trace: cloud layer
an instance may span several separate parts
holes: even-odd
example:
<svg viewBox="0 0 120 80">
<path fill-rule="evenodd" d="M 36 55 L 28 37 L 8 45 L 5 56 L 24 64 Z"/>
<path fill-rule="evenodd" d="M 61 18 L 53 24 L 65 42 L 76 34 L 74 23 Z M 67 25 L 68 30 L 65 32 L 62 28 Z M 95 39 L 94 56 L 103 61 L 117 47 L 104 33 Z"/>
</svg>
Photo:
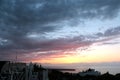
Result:
<svg viewBox="0 0 120 80">
<path fill-rule="evenodd" d="M 114 28 L 109 29 L 102 33 L 100 32 L 97 33 L 92 35 L 80 35 L 69 38 L 70 37 L 64 38 L 50 39 L 46 38 L 46 34 L 48 34 L 52 32 L 56 32 L 62 29 L 62 27 L 66 27 L 64 25 L 64 21 L 68 21 L 69 23 L 73 23 L 73 26 L 75 22 L 84 21 L 87 19 L 99 18 L 100 20 L 105 19 L 112 19 L 116 17 L 119 13 L 120 7 L 120 1 L 118 0 L 89 0 L 91 1 L 85 0 L 27 0 L 29 1 L 23 0 L 0 0 L 0 56 L 7 55 L 14 55 L 16 52 L 22 54 L 30 54 L 36 52 L 43 52 L 41 51 L 48 52 L 46 55 L 50 54 L 53 55 L 52 53 L 49 53 L 49 51 L 56 51 L 56 53 L 61 53 L 68 50 L 74 50 L 81 47 L 89 46 L 94 43 L 102 40 L 98 39 L 102 37 L 105 39 L 108 37 L 120 34 L 120 29 L 119 25 Z M 5 59 L 4 56 L 3 59 Z"/>
</svg>

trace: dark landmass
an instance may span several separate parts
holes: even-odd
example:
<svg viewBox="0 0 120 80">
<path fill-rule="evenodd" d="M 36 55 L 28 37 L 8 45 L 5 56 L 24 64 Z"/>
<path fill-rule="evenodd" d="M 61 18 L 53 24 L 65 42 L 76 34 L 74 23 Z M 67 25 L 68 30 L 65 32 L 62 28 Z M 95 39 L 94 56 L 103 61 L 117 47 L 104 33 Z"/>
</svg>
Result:
<svg viewBox="0 0 120 80">
<path fill-rule="evenodd" d="M 79 73 L 74 74 L 76 73 L 72 74 L 74 73 L 63 73 L 59 71 L 53 70 L 49 75 L 49 80 L 120 80 L 120 73 L 119 73 L 115 75 L 113 75 L 108 72 L 106 72 L 106 73 L 99 76 L 88 75 L 84 76 L 80 76 Z"/>
</svg>

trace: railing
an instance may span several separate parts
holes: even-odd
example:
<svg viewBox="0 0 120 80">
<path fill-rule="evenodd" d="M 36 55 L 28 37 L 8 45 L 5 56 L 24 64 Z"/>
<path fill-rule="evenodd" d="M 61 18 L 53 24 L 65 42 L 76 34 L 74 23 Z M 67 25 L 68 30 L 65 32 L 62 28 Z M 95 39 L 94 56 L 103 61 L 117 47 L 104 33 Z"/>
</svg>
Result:
<svg viewBox="0 0 120 80">
<path fill-rule="evenodd" d="M 17 74 L 14 74 L 14 76 L 13 80 L 25 80 L 25 72 L 17 72 Z"/>
<path fill-rule="evenodd" d="M 16 72 L 12 74 L 6 74 L 4 75 L 5 74 L 0 74 L 0 80 L 25 80 L 25 72 Z"/>
</svg>

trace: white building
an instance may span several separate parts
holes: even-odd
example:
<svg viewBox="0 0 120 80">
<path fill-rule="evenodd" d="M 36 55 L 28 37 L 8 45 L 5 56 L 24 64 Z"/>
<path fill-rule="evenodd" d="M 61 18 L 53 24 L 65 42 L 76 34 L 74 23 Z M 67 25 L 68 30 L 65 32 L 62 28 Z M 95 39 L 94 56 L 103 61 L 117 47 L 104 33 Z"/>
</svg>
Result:
<svg viewBox="0 0 120 80">
<path fill-rule="evenodd" d="M 27 63 L 23 63 L 19 62 L 15 63 L 8 61 L 0 61 L 0 80 L 2 79 L 1 78 L 3 79 L 1 80 L 6 80 L 5 79 L 7 80 L 49 80 L 48 75 L 48 70 L 41 67 L 42 66 L 38 67 L 35 71 L 33 66 L 34 64 L 31 63 L 27 65 L 25 64 Z M 5 74 L 9 76 L 4 76 L 1 74 Z M 4 79 L 3 78 L 6 78 Z"/>
<path fill-rule="evenodd" d="M 91 76 L 100 76 L 102 74 L 100 72 L 96 71 L 94 70 L 96 69 L 88 69 L 88 70 L 81 72 L 79 72 L 79 75 L 82 76 L 90 75 Z"/>
</svg>

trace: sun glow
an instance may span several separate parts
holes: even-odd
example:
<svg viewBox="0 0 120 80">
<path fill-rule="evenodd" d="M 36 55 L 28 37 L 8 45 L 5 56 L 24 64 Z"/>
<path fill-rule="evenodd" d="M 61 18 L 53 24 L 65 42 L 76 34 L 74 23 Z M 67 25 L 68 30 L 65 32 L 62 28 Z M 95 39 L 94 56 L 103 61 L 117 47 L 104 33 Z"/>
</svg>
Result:
<svg viewBox="0 0 120 80">
<path fill-rule="evenodd" d="M 109 62 L 120 61 L 120 56 L 117 55 L 119 55 L 119 51 L 118 51 L 120 48 L 119 46 L 118 48 L 119 43 L 118 45 L 114 45 L 110 46 L 106 45 L 102 45 L 98 46 L 100 45 L 95 45 L 91 46 L 90 50 L 78 51 L 74 51 L 74 55 L 72 54 L 60 56 L 58 58 L 58 55 L 54 55 L 54 57 L 42 58 L 44 59 L 37 60 L 33 60 L 33 62 L 48 63 L 58 64 L 65 63 L 82 63 L 86 62 L 84 63 L 95 62 Z"/>
</svg>

